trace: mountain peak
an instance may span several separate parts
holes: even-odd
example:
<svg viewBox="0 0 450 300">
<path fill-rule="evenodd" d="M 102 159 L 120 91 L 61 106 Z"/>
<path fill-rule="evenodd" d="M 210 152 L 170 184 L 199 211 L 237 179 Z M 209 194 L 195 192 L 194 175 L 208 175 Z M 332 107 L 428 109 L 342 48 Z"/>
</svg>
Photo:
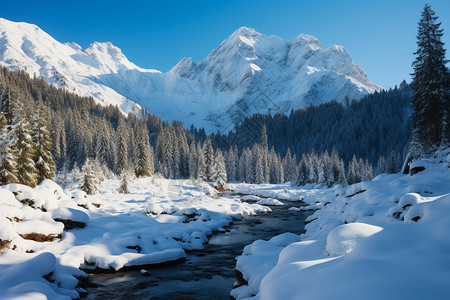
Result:
<svg viewBox="0 0 450 300">
<path fill-rule="evenodd" d="M 292 109 L 300 108 L 312 103 L 317 104 L 334 99 L 341 102 L 346 96 L 357 99 L 364 95 L 382 89 L 368 80 L 364 72 L 351 58 L 347 50 L 341 46 L 332 46 L 323 50 L 318 39 L 310 35 L 302 34 L 292 41 L 273 36 L 266 36 L 249 27 L 240 27 L 227 38 L 204 59 L 196 63 L 190 58 L 183 58 L 167 73 L 140 68 L 128 60 L 119 48 L 108 42 L 94 42 L 85 49 L 74 43 L 61 44 L 36 26 L 31 24 L 13 22 L 0 18 L 0 65 L 15 69 L 26 70 L 30 75 L 44 78 L 49 83 L 84 96 L 93 96 L 99 103 L 117 105 L 126 113 L 140 111 L 135 101 L 167 121 L 180 120 L 187 126 L 192 124 L 198 127 L 204 127 L 208 133 L 219 130 L 225 132 L 248 116 L 255 113 L 278 112 L 288 113 Z"/>
</svg>

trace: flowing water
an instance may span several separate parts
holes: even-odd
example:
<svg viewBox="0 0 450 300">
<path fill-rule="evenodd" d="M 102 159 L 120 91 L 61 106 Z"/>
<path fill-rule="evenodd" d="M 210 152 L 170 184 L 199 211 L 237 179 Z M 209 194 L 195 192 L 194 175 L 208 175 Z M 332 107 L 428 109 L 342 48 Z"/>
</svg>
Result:
<svg viewBox="0 0 450 300">
<path fill-rule="evenodd" d="M 267 240 L 281 233 L 290 232 L 301 234 L 304 230 L 304 221 L 310 213 L 306 211 L 288 211 L 291 206 L 299 207 L 301 203 L 285 202 L 284 206 L 272 206 L 272 212 L 244 218 L 235 222 L 227 228 L 227 232 L 213 234 L 204 250 L 188 253 L 185 262 L 173 266 L 149 269 L 145 277 L 140 271 L 131 271 L 108 274 L 100 274 L 90 275 L 88 283 L 84 287 L 88 293 L 83 299 L 217 299 L 230 299 L 229 294 L 235 282 L 235 258 L 241 254 L 244 247 L 256 240 L 261 239 Z"/>
</svg>

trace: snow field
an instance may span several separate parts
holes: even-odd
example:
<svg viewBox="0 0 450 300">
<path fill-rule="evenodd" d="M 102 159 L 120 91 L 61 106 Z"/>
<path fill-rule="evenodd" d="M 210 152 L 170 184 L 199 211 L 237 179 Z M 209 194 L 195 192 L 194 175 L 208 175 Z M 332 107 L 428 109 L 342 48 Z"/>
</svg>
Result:
<svg viewBox="0 0 450 300">
<path fill-rule="evenodd" d="M 400 174 L 380 175 L 370 182 L 362 182 L 345 188 L 339 187 L 317 191 L 304 198 L 314 208 L 321 207 L 307 219 L 306 232 L 299 241 L 291 243 L 282 249 L 268 251 L 261 249 L 252 252 L 246 251 L 237 259 L 236 269 L 242 272 L 249 285 L 240 287 L 232 291 L 231 295 L 239 299 L 251 297 L 255 299 L 448 299 L 450 295 L 450 286 L 447 281 L 450 276 L 450 170 L 446 163 L 438 164 L 429 161 L 418 164 L 426 166 L 426 170 L 413 176 Z M 276 265 L 269 270 L 256 268 L 254 272 L 248 272 L 249 268 L 263 264 L 268 261 L 277 261 Z M 257 241 L 247 247 L 255 250 L 262 241 Z M 267 249 L 276 245 L 272 242 L 266 240 Z"/>
<path fill-rule="evenodd" d="M 268 207 L 256 204 L 243 203 L 235 197 L 222 197 L 206 183 L 194 183 L 188 180 L 168 180 L 160 178 L 139 178 L 130 184 L 131 194 L 118 194 L 120 180 L 106 180 L 101 186 L 101 193 L 94 196 L 88 196 L 82 191 L 64 191 L 52 181 L 46 180 L 34 189 L 20 185 L 8 185 L 0 188 L 0 252 L 0 274 L 9 273 L 9 277 L 0 275 L 0 290 L 5 291 L 6 298 L 38 298 L 65 299 L 78 297 L 78 278 L 85 276 L 83 271 L 116 271 L 121 269 L 177 261 L 184 259 L 188 250 L 202 250 L 212 232 L 221 231 L 235 219 L 261 212 L 271 211 Z M 28 267 L 34 271 L 27 273 Z"/>
</svg>

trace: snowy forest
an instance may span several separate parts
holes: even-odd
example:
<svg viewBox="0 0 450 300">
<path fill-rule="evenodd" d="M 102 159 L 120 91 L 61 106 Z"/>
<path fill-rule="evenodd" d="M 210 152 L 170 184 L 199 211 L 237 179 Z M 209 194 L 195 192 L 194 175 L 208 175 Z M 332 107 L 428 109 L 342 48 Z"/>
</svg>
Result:
<svg viewBox="0 0 450 300">
<path fill-rule="evenodd" d="M 292 111 L 289 117 L 282 115 L 254 115 L 227 135 L 215 134 L 207 137 L 204 131 L 192 127 L 187 131 L 180 122 L 168 123 L 149 113 L 143 119 L 131 114 L 124 116 L 117 107 L 96 105 L 92 98 L 84 98 L 63 90 L 49 86 L 43 79 L 31 78 L 24 72 L 1 68 L 1 120 L 0 127 L 2 132 L 1 157 L 1 184 L 18 182 L 34 186 L 44 178 L 54 178 L 64 185 L 68 171 L 74 170 L 87 192 L 94 193 L 102 178 L 134 176 L 150 176 L 156 171 L 166 178 L 191 178 L 197 180 L 214 182 L 220 188 L 226 181 L 239 181 L 251 183 L 276 183 L 289 182 L 293 184 L 318 183 L 330 186 L 335 183 L 348 184 L 370 179 L 375 175 L 388 171 L 394 173 L 400 170 L 410 130 L 409 114 L 410 88 L 404 81 L 398 88 L 368 96 L 360 101 L 351 101 L 341 104 L 334 101 L 318 106 Z"/>
</svg>

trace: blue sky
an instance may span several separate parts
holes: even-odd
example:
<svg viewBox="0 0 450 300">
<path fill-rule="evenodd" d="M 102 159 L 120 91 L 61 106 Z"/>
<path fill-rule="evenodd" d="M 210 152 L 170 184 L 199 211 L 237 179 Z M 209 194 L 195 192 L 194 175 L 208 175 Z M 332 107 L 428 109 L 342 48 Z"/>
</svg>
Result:
<svg viewBox="0 0 450 300">
<path fill-rule="evenodd" d="M 167 71 L 184 56 L 191 57 L 197 62 L 203 58 L 223 40 L 240 26 L 249 26 L 266 35 L 275 35 L 288 39 L 293 39 L 301 33 L 314 35 L 321 41 L 323 48 L 337 43 L 347 48 L 355 61 L 365 70 L 372 81 L 386 88 L 392 87 L 403 79 L 410 80 L 412 54 L 416 49 L 416 29 L 422 8 L 427 1 L 437 13 L 444 29 L 446 48 L 450 45 L 450 0 L 377 0 L 367 1 L 333 0 L 303 1 L 234 0 L 150 1 L 35 1 L 24 0 L 4 2 L 0 11 L 0 17 L 15 21 L 22 21 L 35 24 L 61 42 L 74 41 L 84 48 L 94 41 L 109 41 L 120 48 L 129 59 L 141 67 Z"/>
</svg>

